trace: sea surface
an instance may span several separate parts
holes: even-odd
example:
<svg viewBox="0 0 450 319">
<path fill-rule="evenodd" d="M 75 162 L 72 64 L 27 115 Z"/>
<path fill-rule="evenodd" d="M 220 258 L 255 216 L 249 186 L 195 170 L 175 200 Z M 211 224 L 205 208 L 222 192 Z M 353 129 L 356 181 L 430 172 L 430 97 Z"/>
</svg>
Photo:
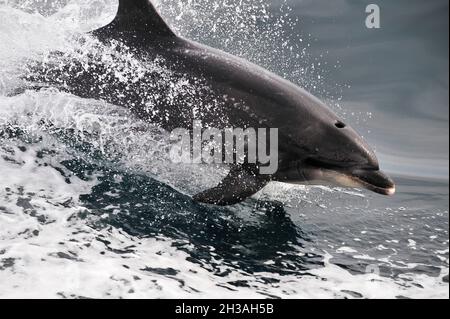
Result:
<svg viewBox="0 0 450 319">
<path fill-rule="evenodd" d="M 376 150 L 382 166 L 397 182 L 398 193 L 390 199 L 363 190 L 310 186 L 295 186 L 273 183 L 243 204 L 222 208 L 193 203 L 192 195 L 217 183 L 226 172 L 224 167 L 183 166 L 172 164 L 167 158 L 168 135 L 156 126 L 141 121 L 125 109 L 99 101 L 81 99 L 52 88 L 35 91 L 21 91 L 29 62 L 52 58 L 50 52 L 58 50 L 72 56 L 88 56 L 95 47 L 78 44 L 84 33 L 106 24 L 114 17 L 117 4 L 115 0 L 2 0 L 0 4 L 0 298 L 400 298 L 449 298 L 449 126 L 448 1 L 390 0 L 271 0 L 160 0 L 154 2 L 166 20 L 178 34 L 243 57 L 267 68 L 304 87 L 325 101 L 363 135 Z M 381 10 L 381 29 L 366 29 L 366 5 L 377 2 Z M 117 69 L 131 71 L 142 62 L 132 55 L 124 57 Z"/>
</svg>

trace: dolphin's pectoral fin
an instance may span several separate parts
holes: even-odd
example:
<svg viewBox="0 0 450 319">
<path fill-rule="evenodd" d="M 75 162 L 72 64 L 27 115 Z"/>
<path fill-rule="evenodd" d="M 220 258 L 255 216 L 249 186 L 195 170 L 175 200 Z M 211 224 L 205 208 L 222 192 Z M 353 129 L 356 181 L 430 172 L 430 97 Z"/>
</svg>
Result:
<svg viewBox="0 0 450 319">
<path fill-rule="evenodd" d="M 234 205 L 243 201 L 258 192 L 269 183 L 271 177 L 267 176 L 259 175 L 254 169 L 247 166 L 234 166 L 226 177 L 221 182 L 217 187 L 205 191 L 194 196 L 194 200 L 198 202 L 222 206 Z"/>
<path fill-rule="evenodd" d="M 104 27 L 94 31 L 93 34 L 99 37 L 103 37 L 113 36 L 117 33 L 124 32 L 135 32 L 135 31 L 147 33 L 151 35 L 171 37 L 176 37 L 173 32 L 161 17 L 155 8 L 149 0 L 119 0 L 119 5 L 116 17 L 111 23 Z"/>
</svg>

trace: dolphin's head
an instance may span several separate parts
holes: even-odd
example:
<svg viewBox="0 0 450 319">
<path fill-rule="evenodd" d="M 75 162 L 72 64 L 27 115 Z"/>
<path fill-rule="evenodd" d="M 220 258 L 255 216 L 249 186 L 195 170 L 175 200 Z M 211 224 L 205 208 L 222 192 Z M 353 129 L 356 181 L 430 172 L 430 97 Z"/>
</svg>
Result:
<svg viewBox="0 0 450 319">
<path fill-rule="evenodd" d="M 312 96 L 302 95 L 301 103 L 296 106 L 298 116 L 295 121 L 291 121 L 285 128 L 290 141 L 290 146 L 281 157 L 280 169 L 278 173 L 279 180 L 292 183 L 328 184 L 347 187 L 361 187 L 385 195 L 393 195 L 395 191 L 395 184 L 387 175 L 380 171 L 379 163 L 375 153 L 359 134 L 320 101 Z"/>
</svg>

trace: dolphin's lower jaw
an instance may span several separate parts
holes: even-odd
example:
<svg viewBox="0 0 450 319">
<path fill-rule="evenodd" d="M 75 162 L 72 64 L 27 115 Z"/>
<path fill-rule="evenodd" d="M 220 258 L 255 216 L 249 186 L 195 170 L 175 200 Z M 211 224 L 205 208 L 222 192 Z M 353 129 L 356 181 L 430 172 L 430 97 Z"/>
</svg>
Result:
<svg viewBox="0 0 450 319">
<path fill-rule="evenodd" d="M 365 170 L 354 170 L 349 177 L 350 179 L 354 180 L 356 184 L 358 184 L 362 187 L 372 191 L 379 194 L 384 195 L 391 196 L 395 194 L 396 190 L 395 184 L 393 180 L 383 172 L 379 170 L 375 171 Z"/>
<path fill-rule="evenodd" d="M 316 182 L 322 184 L 326 183 L 339 186 L 353 188 L 364 188 L 379 194 L 390 196 L 394 195 L 396 191 L 395 183 L 392 179 L 380 170 L 368 169 L 343 169 L 337 168 L 333 169 L 331 168 L 309 167 L 308 168 L 298 167 L 299 175 L 302 176 L 303 182 L 307 182 L 312 184 Z"/>
<path fill-rule="evenodd" d="M 363 188 L 374 192 L 383 195 L 391 196 L 395 194 L 396 190 L 395 184 L 393 180 L 379 169 L 371 168 L 360 168 L 362 167 L 352 168 L 348 167 L 344 168 L 339 167 L 307 165 L 303 162 L 298 163 L 290 166 L 290 168 L 280 172 L 275 176 L 275 180 L 282 182 L 295 184 L 322 185 L 326 184 L 334 186 L 338 186 L 352 188 Z"/>
</svg>

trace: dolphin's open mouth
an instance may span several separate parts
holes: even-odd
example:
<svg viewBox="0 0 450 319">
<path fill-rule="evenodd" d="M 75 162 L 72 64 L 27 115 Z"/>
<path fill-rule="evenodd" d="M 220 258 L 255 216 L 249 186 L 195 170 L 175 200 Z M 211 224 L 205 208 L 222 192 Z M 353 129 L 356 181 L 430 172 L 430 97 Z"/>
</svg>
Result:
<svg viewBox="0 0 450 319">
<path fill-rule="evenodd" d="M 358 188 L 364 188 L 379 194 L 390 196 L 394 195 L 396 191 L 395 183 L 391 178 L 381 171 L 377 169 L 369 169 L 359 168 L 353 169 L 350 167 L 343 168 L 330 166 L 324 167 L 321 165 L 314 165 L 306 168 L 299 165 L 299 171 L 306 181 L 310 181 L 325 182 L 345 187 Z"/>
</svg>

